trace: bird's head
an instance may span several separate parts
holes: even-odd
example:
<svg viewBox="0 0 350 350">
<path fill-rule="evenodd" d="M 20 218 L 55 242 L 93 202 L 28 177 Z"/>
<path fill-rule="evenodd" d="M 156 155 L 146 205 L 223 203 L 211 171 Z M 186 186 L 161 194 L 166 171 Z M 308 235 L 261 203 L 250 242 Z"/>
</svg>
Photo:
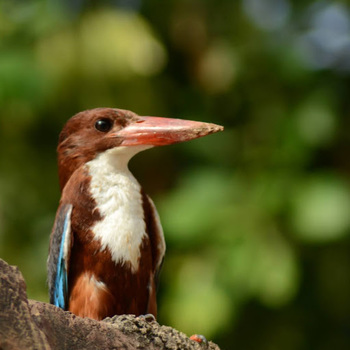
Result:
<svg viewBox="0 0 350 350">
<path fill-rule="evenodd" d="M 140 116 L 130 111 L 118 109 L 106 108 L 99 108 L 81 112 L 72 117 L 66 124 L 59 136 L 58 153 L 58 158 L 60 185 L 62 189 L 74 171 L 87 162 L 92 160 L 105 151 L 117 148 L 124 149 L 132 148 L 129 158 L 142 150 L 155 146 L 167 145 L 190 140 L 223 130 L 223 127 L 213 124 L 186 120 L 155 117 L 148 117 Z"/>
</svg>

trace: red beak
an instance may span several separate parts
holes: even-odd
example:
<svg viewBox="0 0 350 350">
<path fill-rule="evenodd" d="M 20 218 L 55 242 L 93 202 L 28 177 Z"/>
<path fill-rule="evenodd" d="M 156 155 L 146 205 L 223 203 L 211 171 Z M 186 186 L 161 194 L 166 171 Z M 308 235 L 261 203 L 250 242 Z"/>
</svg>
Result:
<svg viewBox="0 0 350 350">
<path fill-rule="evenodd" d="M 158 146 L 167 145 L 191 140 L 211 134 L 219 131 L 223 131 L 224 127 L 214 124 L 194 121 L 156 117 L 141 117 L 138 121 L 129 125 L 118 132 L 110 134 L 111 137 L 119 137 L 123 138 L 121 146 L 149 145 Z"/>
</svg>

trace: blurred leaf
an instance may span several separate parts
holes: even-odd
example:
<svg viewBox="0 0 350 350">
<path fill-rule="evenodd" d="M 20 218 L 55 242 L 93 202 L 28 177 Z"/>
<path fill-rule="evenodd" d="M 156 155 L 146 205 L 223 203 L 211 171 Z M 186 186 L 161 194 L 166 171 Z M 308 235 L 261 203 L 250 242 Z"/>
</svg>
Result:
<svg viewBox="0 0 350 350">
<path fill-rule="evenodd" d="M 350 191 L 347 185 L 339 179 L 333 176 L 328 175 L 313 176 L 300 182 L 295 191 L 292 199 L 291 223 L 295 229 L 295 233 L 297 237 L 307 242 L 326 242 L 338 239 L 346 235 L 350 227 Z"/>
<path fill-rule="evenodd" d="M 209 259 L 205 258 L 191 258 L 187 257 L 181 261 L 177 275 L 171 275 L 175 282 L 173 292 L 164 300 L 164 308 L 168 313 L 168 323 L 179 329 L 189 335 L 196 333 L 203 334 L 208 337 L 212 337 L 214 334 L 227 327 L 231 316 L 232 304 L 229 297 L 220 287 L 215 284 L 215 275 Z"/>
<path fill-rule="evenodd" d="M 323 93 L 323 91 L 315 93 L 301 104 L 296 112 L 297 123 L 300 135 L 306 143 L 315 146 L 323 145 L 328 143 L 334 138 L 335 134 L 337 121 L 336 120 L 336 116 L 327 98 L 329 95 L 328 90 Z"/>
<path fill-rule="evenodd" d="M 211 232 L 220 221 L 222 208 L 229 203 L 233 195 L 232 179 L 228 175 L 223 172 L 202 169 L 189 173 L 177 190 L 167 197 L 162 203 L 160 209 L 161 217 L 166 218 L 165 224 L 167 238 L 175 242 L 180 242 L 183 244 L 186 242 L 193 242 L 204 236 L 206 232 Z"/>
<path fill-rule="evenodd" d="M 40 61 L 49 74 L 62 79 L 76 69 L 86 76 L 99 80 L 112 77 L 116 79 L 127 80 L 136 75 L 151 76 L 161 71 L 166 61 L 166 52 L 161 43 L 157 40 L 148 24 L 139 15 L 128 12 L 118 11 L 114 9 L 106 9 L 87 14 L 82 17 L 78 27 L 70 25 L 58 32 L 43 38 L 38 46 L 38 54 Z"/>
</svg>

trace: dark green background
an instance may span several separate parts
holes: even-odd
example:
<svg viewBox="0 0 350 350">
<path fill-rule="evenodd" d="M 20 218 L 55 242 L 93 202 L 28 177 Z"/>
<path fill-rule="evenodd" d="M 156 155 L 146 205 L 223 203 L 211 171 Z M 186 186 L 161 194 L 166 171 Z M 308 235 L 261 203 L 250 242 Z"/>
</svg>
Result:
<svg viewBox="0 0 350 350">
<path fill-rule="evenodd" d="M 349 115 L 350 25 L 348 4 L 344 1 L 233 0 L 99 1 L 0 0 L 0 257 L 19 267 L 25 276 L 29 298 L 47 301 L 46 264 L 49 237 L 59 197 L 55 150 L 59 133 L 67 118 L 82 110 L 102 106 L 129 109 L 139 114 L 200 120 L 225 125 L 225 132 L 183 144 L 150 150 L 136 157 L 131 164 L 132 171 L 155 201 L 163 223 L 168 250 L 162 273 L 159 294 L 159 321 L 190 334 L 202 333 L 225 349 L 350 349 L 350 258 Z"/>
</svg>

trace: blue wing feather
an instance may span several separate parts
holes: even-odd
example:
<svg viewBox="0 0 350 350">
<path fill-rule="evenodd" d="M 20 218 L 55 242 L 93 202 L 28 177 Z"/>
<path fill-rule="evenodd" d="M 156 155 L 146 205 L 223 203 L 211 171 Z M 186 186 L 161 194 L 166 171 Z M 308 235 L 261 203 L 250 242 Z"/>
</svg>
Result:
<svg viewBox="0 0 350 350">
<path fill-rule="evenodd" d="M 66 300 L 68 293 L 68 277 L 67 272 L 68 268 L 67 263 L 67 249 L 65 249 L 67 246 L 67 239 L 70 239 L 70 224 L 71 206 L 65 217 L 64 221 L 62 237 L 57 265 L 57 270 L 55 282 L 54 305 L 55 305 L 64 309 L 66 308 Z"/>
<path fill-rule="evenodd" d="M 72 204 L 61 205 L 58 211 L 51 239 L 49 259 L 48 260 L 48 278 L 50 293 L 50 302 L 56 306 L 65 309 L 67 308 L 68 290 L 68 271 L 69 255 L 71 247 L 71 226 L 70 224 L 71 220 Z"/>
</svg>

